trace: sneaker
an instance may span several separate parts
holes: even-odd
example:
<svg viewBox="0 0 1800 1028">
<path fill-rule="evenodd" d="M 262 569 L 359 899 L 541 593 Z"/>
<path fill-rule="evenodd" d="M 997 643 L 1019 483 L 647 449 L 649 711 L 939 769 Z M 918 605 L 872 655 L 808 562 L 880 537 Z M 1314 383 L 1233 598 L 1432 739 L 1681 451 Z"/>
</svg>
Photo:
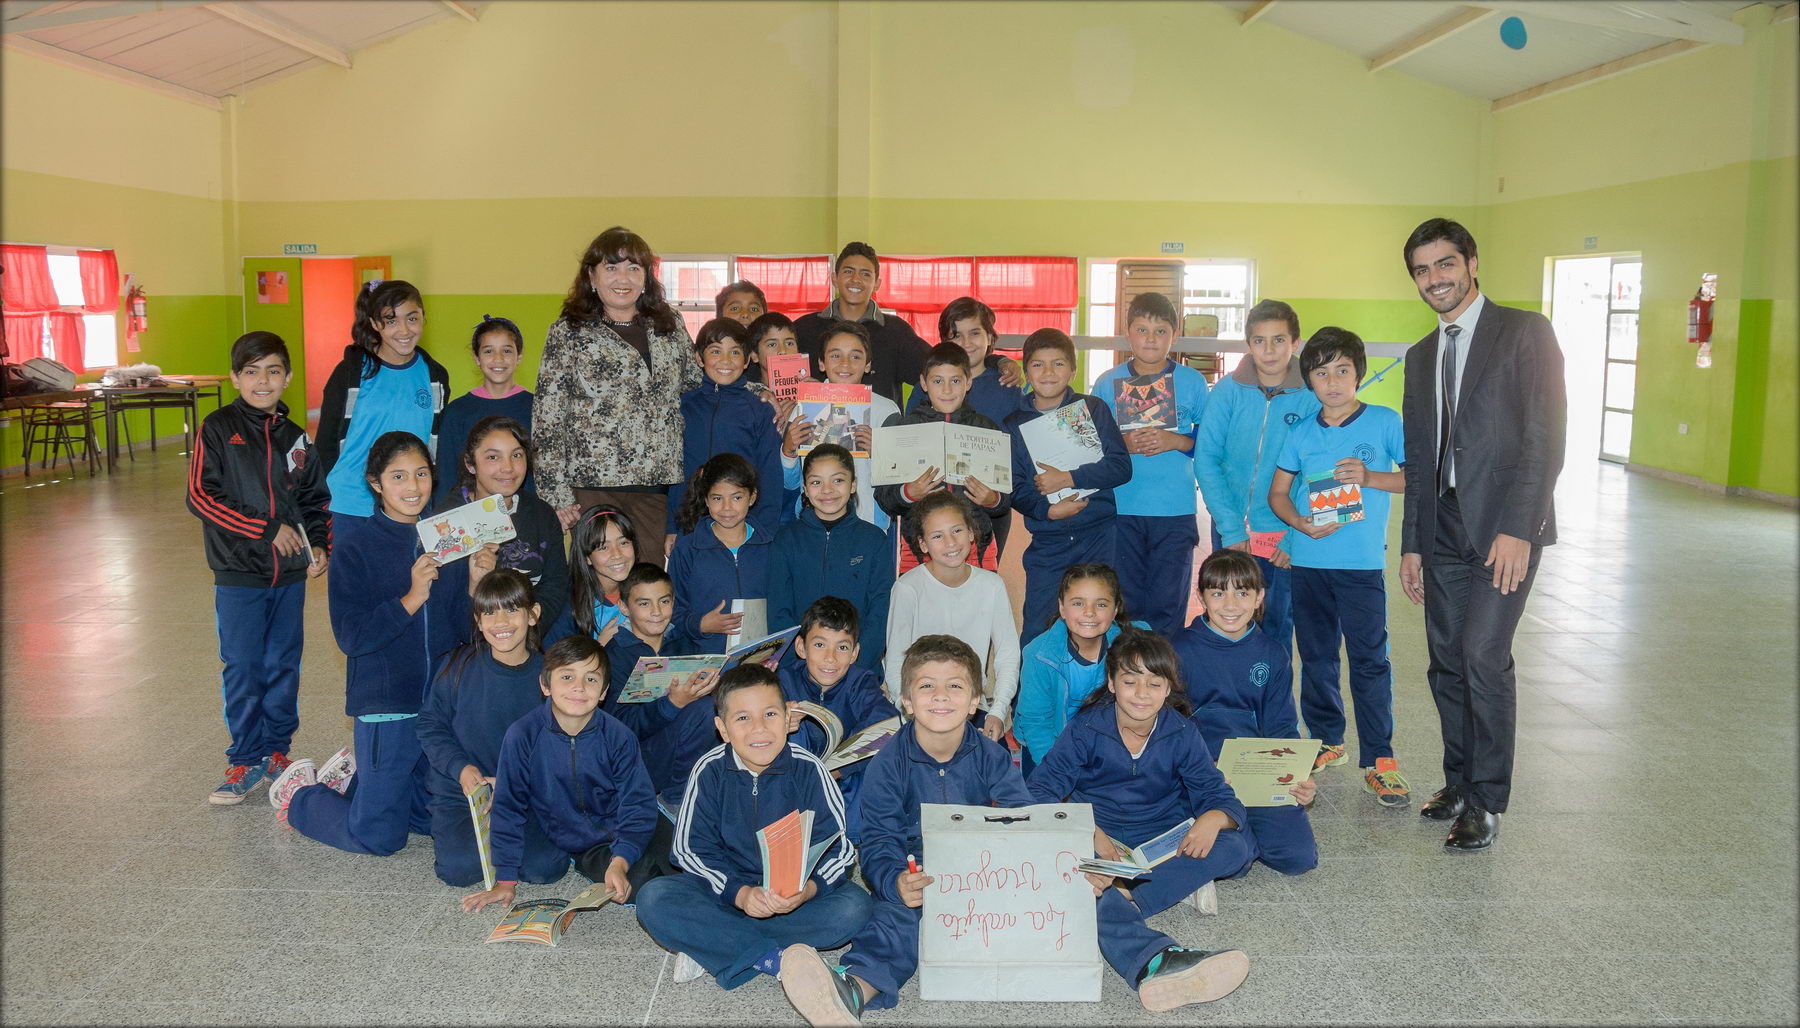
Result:
<svg viewBox="0 0 1800 1028">
<path fill-rule="evenodd" d="M 1216 882 L 1209 881 L 1199 889 L 1185 897 L 1182 902 L 1190 906 L 1198 912 L 1204 915 L 1216 915 L 1218 912 Z"/>
<path fill-rule="evenodd" d="M 828 965 L 814 947 L 801 943 L 783 949 L 781 969 L 778 977 L 787 998 L 809 1025 L 848 1028 L 859 1025 L 865 1002 L 860 987 L 848 974 L 844 967 Z"/>
<path fill-rule="evenodd" d="M 345 794 L 356 769 L 352 747 L 346 746 L 317 768 L 316 776 L 317 784 L 325 785 L 342 795 Z"/>
<path fill-rule="evenodd" d="M 705 976 L 707 972 L 688 954 L 682 952 L 677 954 L 672 976 L 675 984 L 685 984 Z"/>
<path fill-rule="evenodd" d="M 242 802 L 253 789 L 264 781 L 265 776 L 261 763 L 253 765 L 233 765 L 228 768 L 224 780 L 208 797 L 209 803 L 217 805 L 235 805 Z"/>
<path fill-rule="evenodd" d="M 1395 757 L 1377 758 L 1377 764 L 1372 768 L 1365 769 L 1364 788 L 1373 793 L 1382 805 L 1394 807 L 1407 805 L 1411 800 L 1407 782 L 1398 770 Z"/>
<path fill-rule="evenodd" d="M 1313 770 L 1315 774 L 1326 767 L 1344 764 L 1347 760 L 1345 745 L 1338 745 L 1321 745 L 1320 751 L 1315 759 Z"/>
<path fill-rule="evenodd" d="M 1171 945 L 1154 956 L 1137 978 L 1140 1003 L 1148 1010 L 1162 1012 L 1193 1003 L 1215 1001 L 1234 991 L 1247 977 L 1249 966 L 1247 956 L 1241 951 L 1206 951 Z"/>
<path fill-rule="evenodd" d="M 291 761 L 288 767 L 276 781 L 270 786 L 269 797 L 271 804 L 283 815 L 278 819 L 285 822 L 285 813 L 294 793 L 305 786 L 316 784 L 317 778 L 314 762 L 306 757 L 298 760 Z"/>
<path fill-rule="evenodd" d="M 285 752 L 277 751 L 264 758 L 262 765 L 264 774 L 272 782 L 282 774 L 292 762 Z"/>
</svg>

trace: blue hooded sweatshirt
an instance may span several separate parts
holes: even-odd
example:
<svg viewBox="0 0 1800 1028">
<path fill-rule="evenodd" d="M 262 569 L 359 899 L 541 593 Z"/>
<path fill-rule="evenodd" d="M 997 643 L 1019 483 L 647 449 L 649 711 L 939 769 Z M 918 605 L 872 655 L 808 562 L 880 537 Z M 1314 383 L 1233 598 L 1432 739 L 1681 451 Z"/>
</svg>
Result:
<svg viewBox="0 0 1800 1028">
<path fill-rule="evenodd" d="M 434 772 L 431 782 L 434 795 L 461 798 L 459 777 L 464 767 L 474 765 L 484 777 L 496 775 L 503 736 L 511 725 L 546 701 L 540 685 L 543 657 L 534 652 L 517 668 L 500 663 L 484 645 L 479 652 L 461 650 L 448 659 L 434 680 L 418 718 L 417 737 Z"/>
<path fill-rule="evenodd" d="M 418 713 L 429 683 L 443 657 L 467 639 L 470 625 L 467 559 L 443 565 L 431 586 L 427 601 L 417 612 L 408 615 L 400 600 L 411 588 L 411 567 L 423 553 L 414 524 L 396 522 L 379 508 L 364 525 L 335 548 L 328 582 L 329 614 L 335 639 L 346 656 L 346 715 Z"/>
<path fill-rule="evenodd" d="M 1214 764 L 1199 730 L 1189 720 L 1166 705 L 1160 710 L 1149 739 L 1140 755 L 1133 759 L 1118 729 L 1115 704 L 1107 701 L 1077 715 L 1033 773 L 1029 785 L 1034 803 L 1091 802 L 1097 825 L 1112 838 L 1129 846 L 1137 846 L 1187 819 L 1219 809 L 1241 827 L 1247 823 L 1246 811 Z"/>
<path fill-rule="evenodd" d="M 1026 645 L 1021 658 L 1021 679 L 1013 727 L 1014 734 L 1036 762 L 1043 759 L 1088 695 L 1105 683 L 1104 653 L 1122 630 L 1116 623 L 1106 631 L 1100 659 L 1092 664 L 1082 664 L 1071 651 L 1067 624 L 1059 618 Z M 1148 629 L 1144 622 L 1132 622 L 1138 627 Z"/>
<path fill-rule="evenodd" d="M 916 726 L 908 721 L 882 751 L 871 758 L 862 782 L 860 847 L 864 879 L 877 900 L 900 904 L 896 878 L 905 867 L 908 854 L 916 855 L 926 869 L 931 866 L 922 841 L 921 805 L 925 803 L 1019 807 L 1034 803 L 1005 747 L 966 727 L 958 749 L 948 762 L 940 763 L 921 748 L 916 739 Z"/>
<path fill-rule="evenodd" d="M 776 532 L 753 527 L 742 546 L 735 552 L 722 544 L 712 530 L 713 520 L 703 517 L 695 530 L 677 539 L 667 569 L 674 583 L 676 610 L 673 626 L 697 648 L 682 651 L 690 654 L 725 653 L 726 635 L 702 633 L 699 622 L 722 602 L 734 599 L 768 599 L 770 557 Z M 791 626 L 771 623 L 770 631 Z"/>
<path fill-rule="evenodd" d="M 1186 691 L 1195 708 L 1192 721 L 1201 731 L 1215 762 L 1222 742 L 1231 738 L 1301 738 L 1291 684 L 1290 658 L 1284 648 L 1253 624 L 1241 638 L 1232 641 L 1211 628 L 1201 617 L 1173 637 L 1172 642 L 1180 660 Z"/>
<path fill-rule="evenodd" d="M 1100 438 L 1102 456 L 1100 460 L 1070 470 L 1075 488 L 1097 490 L 1088 500 L 1087 506 L 1074 516 L 1063 520 L 1051 521 L 1048 516 L 1050 504 L 1034 483 L 1039 470 L 1020 433 L 1021 427 L 1047 413 L 1036 409 L 1031 392 L 1022 393 L 1017 407 L 1004 423 L 1012 438 L 1013 483 L 1012 506 L 1023 515 L 1026 529 L 1035 534 L 1041 532 L 1068 533 L 1107 521 L 1116 515 L 1114 488 L 1128 481 L 1132 472 L 1131 459 L 1109 407 L 1097 398 L 1067 390 L 1051 409 L 1062 407 L 1079 400 L 1086 405 Z"/>
<path fill-rule="evenodd" d="M 534 816 L 548 839 L 567 853 L 578 855 L 601 843 L 610 843 L 611 854 L 633 864 L 643 855 L 655 828 L 658 809 L 632 733 L 603 711 L 594 710 L 586 726 L 574 737 L 563 732 L 548 702 L 514 722 L 503 737 L 490 824 L 493 862 L 497 881 L 517 881 L 523 852 L 524 818 Z"/>
<path fill-rule="evenodd" d="M 845 738 L 880 721 L 897 716 L 899 712 L 887 699 L 877 673 L 859 666 L 850 668 L 835 686 L 825 690 L 814 682 L 804 661 L 784 661 L 778 674 L 784 700 L 795 702 L 808 701 L 822 705 L 836 715 L 842 724 Z M 806 718 L 794 735 L 794 740 L 811 753 L 825 754 L 825 732 L 812 719 Z M 865 771 L 873 758 L 841 767 L 844 778 Z"/>
<path fill-rule="evenodd" d="M 683 869 L 704 879 L 722 906 L 734 908 L 739 889 L 763 885 L 763 861 L 756 833 L 793 811 L 814 811 L 809 848 L 837 833 L 845 833 L 822 854 L 810 877 L 817 881 L 820 894 L 843 883 L 857 853 L 847 836 L 844 798 L 816 755 L 789 743 L 760 774 L 747 771 L 729 745 L 716 746 L 697 761 L 680 806 L 671 854 Z"/>
<path fill-rule="evenodd" d="M 1292 532 L 1270 509 L 1267 499 L 1276 461 L 1291 426 L 1318 413 L 1321 404 L 1299 375 L 1297 358 L 1291 360 L 1286 380 L 1271 394 L 1259 386 L 1254 363 L 1246 357 L 1230 376 L 1221 379 L 1210 392 L 1199 426 L 1192 468 L 1209 515 L 1225 547 L 1248 540 L 1245 517 L 1256 532 Z"/>
<path fill-rule="evenodd" d="M 894 551 L 886 533 L 847 510 L 836 522 L 824 523 L 813 508 L 805 507 L 794 521 L 780 529 L 771 548 L 768 579 L 768 626 L 773 631 L 799 624 L 806 609 L 816 600 L 829 594 L 849 601 L 859 613 L 857 666 L 879 670 L 884 652 L 889 596 L 895 580 Z"/>
<path fill-rule="evenodd" d="M 708 380 L 681 395 L 683 458 L 683 478 L 670 489 L 665 533 L 677 533 L 676 520 L 688 484 L 699 467 L 716 454 L 735 453 L 749 461 L 757 476 L 758 491 L 748 519 L 761 532 L 772 533 L 779 527 L 783 495 L 783 470 L 780 458 L 781 437 L 773 421 L 775 410 L 749 389 L 745 378 L 723 386 Z"/>
</svg>

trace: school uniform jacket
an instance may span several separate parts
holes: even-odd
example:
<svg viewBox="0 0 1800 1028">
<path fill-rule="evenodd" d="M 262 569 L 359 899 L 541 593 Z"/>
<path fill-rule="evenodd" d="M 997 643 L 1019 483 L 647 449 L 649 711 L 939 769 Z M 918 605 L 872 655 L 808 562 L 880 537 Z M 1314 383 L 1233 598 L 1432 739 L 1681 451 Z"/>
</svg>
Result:
<svg viewBox="0 0 1800 1028">
<path fill-rule="evenodd" d="M 703 633 L 700 621 L 723 600 L 768 598 L 769 562 L 776 533 L 756 528 L 735 553 L 724 545 L 712 531 L 712 518 L 702 518 L 695 530 L 678 538 L 669 560 L 668 571 L 674 583 L 676 606 L 674 623 L 698 648 L 687 653 L 724 653 L 726 635 Z M 771 631 L 791 626 L 770 624 Z"/>
<path fill-rule="evenodd" d="M 878 674 L 868 669 L 854 665 L 835 686 L 824 690 L 813 681 L 803 660 L 783 662 L 778 673 L 784 700 L 796 702 L 808 701 L 822 705 L 836 715 L 842 724 L 845 738 L 880 721 L 897 716 L 898 712 L 886 698 Z M 803 719 L 796 740 L 810 752 L 823 753 L 826 739 L 823 731 L 811 718 Z M 866 771 L 871 758 L 842 767 L 841 774 L 846 777 Z"/>
<path fill-rule="evenodd" d="M 811 875 L 821 893 L 842 883 L 857 854 L 847 835 L 844 801 L 839 789 L 814 753 L 787 743 L 767 768 L 755 775 L 746 769 L 730 745 L 718 745 L 698 759 L 683 796 L 671 851 L 677 864 L 706 881 L 723 907 L 734 907 L 740 888 L 763 885 L 762 862 L 756 833 L 795 810 L 814 811 L 809 847 L 819 844 L 838 832 L 839 839 L 821 856 Z"/>
<path fill-rule="evenodd" d="M 1067 624 L 1059 618 L 1024 647 L 1022 654 L 1020 684 L 1013 733 L 1035 760 L 1041 760 L 1048 752 L 1082 702 L 1105 682 L 1104 653 L 1122 630 L 1117 622 L 1106 631 L 1100 660 L 1088 665 L 1079 663 L 1070 649 Z M 1148 628 L 1143 622 L 1132 622 L 1139 627 Z"/>
<path fill-rule="evenodd" d="M 685 783 L 687 770 L 698 756 L 718 741 L 716 727 L 712 724 L 713 704 L 706 696 L 678 708 L 665 696 L 647 703 L 620 703 L 619 697 L 640 657 L 693 655 L 700 651 L 672 624 L 665 634 L 660 651 L 655 651 L 637 637 L 627 622 L 621 625 L 606 649 L 610 684 L 603 709 L 631 730 L 640 741 L 641 756 L 656 793 L 660 795 L 674 784 Z"/>
<path fill-rule="evenodd" d="M 777 533 L 770 553 L 768 583 L 768 623 L 771 630 L 797 625 L 810 603 L 828 594 L 848 600 L 859 611 L 859 667 L 874 669 L 881 667 L 890 594 L 895 580 L 894 551 L 886 533 L 847 510 L 837 521 L 826 524 L 810 506 Z"/>
<path fill-rule="evenodd" d="M 327 379 L 322 396 L 317 446 L 323 472 L 329 473 L 336 463 L 343 443 L 348 436 L 362 382 L 371 366 L 379 366 L 379 360 L 356 344 L 345 347 L 344 356 Z M 430 438 L 421 440 L 427 444 L 429 454 L 435 455 L 443 413 L 450 396 L 449 372 L 422 347 L 414 351 L 425 364 L 430 384 L 433 417 Z"/>
<path fill-rule="evenodd" d="M 1277 457 L 1290 427 L 1320 411 L 1320 402 L 1300 377 L 1297 358 L 1292 358 L 1283 384 L 1271 394 L 1261 388 L 1253 362 L 1247 359 L 1213 387 L 1199 424 L 1192 468 L 1213 525 L 1224 545 L 1229 546 L 1248 540 L 1248 531 L 1292 533 L 1291 529 L 1274 515 L 1267 499 Z"/>
<path fill-rule="evenodd" d="M 1233 642 L 1207 626 L 1203 618 L 1197 618 L 1184 630 L 1173 635 L 1172 642 L 1179 658 L 1188 697 L 1194 706 L 1193 722 L 1201 732 L 1216 763 L 1222 741 L 1231 738 L 1301 738 L 1291 686 L 1292 676 L 1288 651 L 1254 623 L 1244 636 Z"/>
<path fill-rule="evenodd" d="M 1075 488 L 1096 490 L 1082 510 L 1070 518 L 1053 521 L 1047 516 L 1051 505 L 1034 483 L 1039 470 L 1020 433 L 1021 427 L 1045 414 L 1033 405 L 1033 393 L 1022 392 L 1018 408 L 1007 417 L 1006 427 L 1012 437 L 1013 485 L 1011 505 L 1023 515 L 1028 532 L 1065 534 L 1105 522 L 1117 514 L 1113 488 L 1131 479 L 1132 463 L 1110 408 L 1098 398 L 1067 390 L 1051 410 L 1080 400 L 1085 404 L 1099 435 L 1102 449 L 1101 459 L 1070 470 Z"/>
<path fill-rule="evenodd" d="M 1078 714 L 1032 773 L 1029 787 L 1034 803 L 1083 802 L 1092 804 L 1097 825 L 1115 840 L 1134 846 L 1209 810 L 1223 811 L 1240 827 L 1248 821 L 1245 810 L 1216 767 L 1199 730 L 1188 719 L 1165 706 L 1159 713 L 1150 737 L 1139 757 L 1131 757 L 1117 726 L 1115 704 L 1104 703 Z"/>
<path fill-rule="evenodd" d="M 968 727 L 956 752 L 948 762 L 940 763 L 918 746 L 914 723 L 908 722 L 881 752 L 871 759 L 861 785 L 861 848 L 864 880 L 877 899 L 898 904 L 897 875 L 906 868 L 907 854 L 917 855 L 926 871 L 930 867 L 922 842 L 921 803 L 1020 807 L 1034 802 L 1005 748 Z"/>
<path fill-rule="evenodd" d="M 1002 385 L 997 367 L 1000 358 L 992 352 L 974 372 L 965 400 L 966 406 L 987 417 L 997 428 L 1003 429 L 1005 419 L 1016 406 L 1021 388 Z M 929 398 L 924 390 L 917 387 L 916 382 L 907 407 L 908 414 L 923 407 L 930 409 Z"/>
<path fill-rule="evenodd" d="M 330 495 L 317 451 L 303 429 L 287 418 L 288 407 L 278 402 L 273 412 L 261 412 L 240 398 L 204 418 L 189 466 L 186 500 L 189 510 L 202 520 L 205 552 L 217 586 L 277 587 L 304 581 L 312 557 L 311 548 L 331 548 Z M 275 552 L 273 540 L 284 523 L 302 531 L 310 547 L 305 553 L 286 558 Z"/>
<path fill-rule="evenodd" d="M 757 498 L 748 516 L 759 532 L 773 533 L 780 525 L 783 490 L 780 433 L 774 423 L 774 408 L 755 395 L 743 378 L 724 386 L 709 380 L 682 394 L 680 401 L 682 420 L 682 478 L 669 489 L 665 533 L 676 534 L 676 516 L 693 475 L 709 458 L 722 453 L 734 453 L 747 459 L 757 474 Z"/>
<path fill-rule="evenodd" d="M 568 854 L 580 854 L 599 844 L 610 843 L 611 854 L 633 865 L 642 857 L 654 829 L 659 811 L 632 732 L 598 709 L 578 735 L 564 734 L 548 701 L 515 722 L 503 736 L 490 824 L 492 855 L 498 881 L 518 881 L 526 816 L 535 817 L 548 839 Z"/>
<path fill-rule="evenodd" d="M 499 662 L 485 646 L 477 643 L 478 652 L 465 649 L 452 655 L 434 678 L 418 718 L 416 735 L 434 773 L 434 792 L 439 795 L 461 796 L 459 776 L 464 768 L 473 764 L 484 776 L 496 775 L 503 736 L 512 723 L 546 703 L 540 685 L 543 657 L 531 652 L 525 662 L 515 668 Z"/>
<path fill-rule="evenodd" d="M 424 603 L 416 612 L 408 615 L 400 600 L 411 588 L 411 566 L 423 552 L 414 523 L 397 523 L 379 508 L 362 529 L 351 535 L 337 550 L 328 579 L 329 614 L 335 639 L 346 656 L 346 715 L 387 713 L 416 714 L 420 709 L 426 689 L 442 657 L 467 640 L 471 622 L 468 592 L 468 560 L 459 560 L 441 567 Z"/>
<path fill-rule="evenodd" d="M 957 410 L 947 415 L 925 403 L 889 419 L 883 427 L 891 427 L 933 423 L 945 423 L 1004 432 L 1002 427 L 966 403 Z M 947 485 L 948 491 L 969 501 L 975 515 L 977 537 L 983 548 L 994 533 L 993 521 L 1007 515 L 1012 494 L 997 490 L 996 483 L 983 483 L 998 494 L 991 506 L 983 507 L 970 500 L 967 489 L 959 485 Z M 875 487 L 876 502 L 896 521 L 900 521 L 917 501 L 908 499 L 901 484 L 888 484 Z"/>
</svg>

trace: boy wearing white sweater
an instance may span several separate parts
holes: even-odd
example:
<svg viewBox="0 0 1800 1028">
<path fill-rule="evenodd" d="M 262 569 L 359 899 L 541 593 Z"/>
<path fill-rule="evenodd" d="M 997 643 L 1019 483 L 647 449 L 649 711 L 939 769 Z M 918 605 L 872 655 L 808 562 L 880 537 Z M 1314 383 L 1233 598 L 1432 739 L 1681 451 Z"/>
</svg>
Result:
<svg viewBox="0 0 1800 1028">
<path fill-rule="evenodd" d="M 977 538 L 973 514 L 967 501 L 940 488 L 912 506 L 904 520 L 905 540 L 923 563 L 899 577 L 892 590 L 888 615 L 884 686 L 891 702 L 898 704 L 901 659 L 912 642 L 924 635 L 947 634 L 962 640 L 979 656 L 990 675 L 976 718 L 980 732 L 996 742 L 1005 736 L 1018 683 L 1020 647 L 1010 599 L 1000 575 L 966 563 Z"/>
</svg>

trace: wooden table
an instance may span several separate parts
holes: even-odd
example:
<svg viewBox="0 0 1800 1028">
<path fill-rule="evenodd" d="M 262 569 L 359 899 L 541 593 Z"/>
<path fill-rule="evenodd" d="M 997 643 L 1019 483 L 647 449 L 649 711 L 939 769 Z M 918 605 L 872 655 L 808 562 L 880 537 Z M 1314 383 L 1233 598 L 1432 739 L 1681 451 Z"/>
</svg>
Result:
<svg viewBox="0 0 1800 1028">
<path fill-rule="evenodd" d="M 198 427 L 197 400 L 204 387 L 193 384 L 183 384 L 156 386 L 108 386 L 92 382 L 85 387 L 92 394 L 98 395 L 104 404 L 107 439 L 107 465 L 109 472 L 116 466 L 118 454 L 118 418 L 121 413 L 140 410 L 149 411 L 151 419 L 151 440 L 153 452 L 156 446 L 154 415 L 156 409 L 175 408 L 184 410 L 184 439 L 191 453 L 192 438 Z"/>
</svg>

